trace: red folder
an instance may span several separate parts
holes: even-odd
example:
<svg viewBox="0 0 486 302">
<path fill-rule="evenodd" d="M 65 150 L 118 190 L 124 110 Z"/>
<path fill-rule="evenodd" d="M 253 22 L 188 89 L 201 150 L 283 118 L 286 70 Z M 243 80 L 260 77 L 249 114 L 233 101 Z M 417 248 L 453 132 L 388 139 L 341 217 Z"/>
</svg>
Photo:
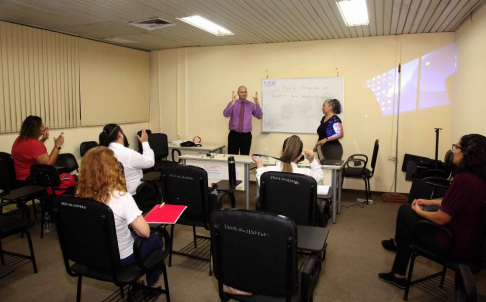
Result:
<svg viewBox="0 0 486 302">
<path fill-rule="evenodd" d="M 178 220 L 181 215 L 185 210 L 187 206 L 180 205 L 176 205 L 164 204 L 163 206 L 157 205 L 145 216 L 145 220 L 150 224 L 175 224 Z"/>
</svg>

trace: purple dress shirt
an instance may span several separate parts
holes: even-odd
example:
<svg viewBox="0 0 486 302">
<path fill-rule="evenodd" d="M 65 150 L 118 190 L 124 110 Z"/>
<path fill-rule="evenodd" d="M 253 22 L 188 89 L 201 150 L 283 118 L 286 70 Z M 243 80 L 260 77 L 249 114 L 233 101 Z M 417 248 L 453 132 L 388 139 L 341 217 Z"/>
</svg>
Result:
<svg viewBox="0 0 486 302">
<path fill-rule="evenodd" d="M 251 121 L 252 119 L 252 115 L 259 119 L 262 119 L 263 113 L 261 107 L 247 100 L 242 100 L 238 99 L 233 106 L 231 101 L 224 110 L 222 114 L 226 117 L 230 117 L 229 126 L 230 130 L 238 132 L 238 128 L 240 111 L 241 103 L 245 101 L 244 112 L 244 119 L 243 128 L 242 132 L 244 133 L 252 131 L 252 125 Z"/>
</svg>

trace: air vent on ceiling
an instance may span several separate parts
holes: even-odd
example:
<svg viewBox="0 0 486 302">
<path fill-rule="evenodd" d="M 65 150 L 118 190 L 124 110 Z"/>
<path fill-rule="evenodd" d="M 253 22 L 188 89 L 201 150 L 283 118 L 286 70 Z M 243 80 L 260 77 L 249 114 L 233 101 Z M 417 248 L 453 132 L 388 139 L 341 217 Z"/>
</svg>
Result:
<svg viewBox="0 0 486 302">
<path fill-rule="evenodd" d="M 125 44 L 131 43 L 135 43 L 135 41 L 130 40 L 122 38 L 116 37 L 112 37 L 110 38 L 106 38 L 103 40 L 116 43 Z"/>
<path fill-rule="evenodd" d="M 159 18 L 154 18 L 149 20 L 133 22 L 129 23 L 131 25 L 146 29 L 147 30 L 154 30 L 172 26 L 176 25 Z"/>
</svg>

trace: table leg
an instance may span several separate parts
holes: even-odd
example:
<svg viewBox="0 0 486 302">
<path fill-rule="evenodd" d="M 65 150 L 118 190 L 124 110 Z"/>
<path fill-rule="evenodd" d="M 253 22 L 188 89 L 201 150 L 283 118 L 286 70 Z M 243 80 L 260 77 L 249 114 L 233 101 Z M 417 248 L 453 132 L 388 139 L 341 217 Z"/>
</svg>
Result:
<svg viewBox="0 0 486 302">
<path fill-rule="evenodd" d="M 331 185 L 333 189 L 332 196 L 333 211 L 332 216 L 332 222 L 335 223 L 336 223 L 336 217 L 338 205 L 337 199 L 337 192 L 338 192 L 337 188 L 336 179 L 337 175 L 336 174 L 336 170 L 332 170 L 332 174 Z"/>
<path fill-rule="evenodd" d="M 244 164 L 245 188 L 246 207 L 247 210 L 249 210 L 249 204 L 250 194 L 249 189 L 250 191 L 249 184 L 249 164 Z"/>
<path fill-rule="evenodd" d="M 342 174 L 340 169 L 338 172 L 337 170 L 338 175 L 339 175 L 337 180 L 339 188 L 338 193 L 338 214 L 342 213 L 341 212 L 341 204 L 342 186 Z"/>
</svg>

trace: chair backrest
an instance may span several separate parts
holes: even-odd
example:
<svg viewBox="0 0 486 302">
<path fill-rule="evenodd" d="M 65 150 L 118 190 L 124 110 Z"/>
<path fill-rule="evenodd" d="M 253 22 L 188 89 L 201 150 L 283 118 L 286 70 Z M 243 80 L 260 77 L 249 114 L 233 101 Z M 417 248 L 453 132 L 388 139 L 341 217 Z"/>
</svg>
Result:
<svg viewBox="0 0 486 302">
<path fill-rule="evenodd" d="M 160 133 L 154 133 L 148 136 L 151 149 L 155 152 L 154 153 L 155 160 L 160 160 L 168 157 L 169 153 L 168 144 L 168 139 L 166 134 Z"/>
<path fill-rule="evenodd" d="M 60 166 L 63 167 L 63 171 L 66 173 L 70 173 L 74 171 L 78 171 L 79 167 L 78 163 L 74 155 L 70 153 L 62 153 L 60 154 L 59 154 L 56 160 L 56 166 Z"/>
<path fill-rule="evenodd" d="M 10 192 L 11 190 L 15 189 L 16 184 L 16 180 L 14 164 L 13 159 L 9 153 L 0 152 L 0 189 L 6 194 Z"/>
<path fill-rule="evenodd" d="M 208 225 L 210 210 L 208 199 L 208 180 L 207 171 L 199 167 L 191 166 L 166 166 L 161 169 L 161 176 L 163 199 L 166 204 L 184 205 L 188 206 L 182 215 L 181 218 L 194 219 L 199 220 L 204 223 L 205 226 L 209 227 Z"/>
<path fill-rule="evenodd" d="M 223 295 L 221 288 L 223 284 L 242 290 L 258 294 L 281 297 L 290 296 L 295 293 L 298 288 L 297 259 L 297 232 L 295 224 L 286 217 L 265 213 L 233 209 L 215 210 L 211 215 L 211 244 L 215 275 L 220 285 L 220 296 Z"/>
<path fill-rule="evenodd" d="M 137 187 L 136 192 L 136 202 L 140 210 L 144 212 L 151 210 L 156 204 L 160 203 L 161 199 L 162 199 L 162 195 L 157 186 L 154 182 L 144 182 Z"/>
<path fill-rule="evenodd" d="M 379 140 L 377 139 L 376 138 L 374 146 L 373 151 L 371 162 L 371 172 L 370 179 L 373 176 L 375 167 L 376 165 L 378 152 L 379 150 Z"/>
<path fill-rule="evenodd" d="M 81 264 L 93 269 L 109 271 L 115 271 L 120 268 L 120 259 L 113 213 L 109 207 L 103 203 L 91 200 L 65 196 L 61 196 L 54 199 L 54 217 L 57 223 L 57 231 L 67 271 L 69 272 L 69 264 L 68 260 Z"/>
<path fill-rule="evenodd" d="M 138 152 L 141 154 L 143 154 L 143 151 L 142 144 L 137 138 L 138 146 Z M 151 130 L 147 129 L 146 128 L 146 132 L 149 137 L 152 133 Z M 140 137 L 142 133 L 142 130 L 141 130 L 137 132 L 137 136 Z"/>
<path fill-rule="evenodd" d="M 86 142 L 82 142 L 80 145 L 80 156 L 83 157 L 86 152 L 90 149 L 98 146 L 98 143 L 95 141 L 88 141 Z"/>
<path fill-rule="evenodd" d="M 260 198 L 261 210 L 263 211 L 285 216 L 290 218 L 298 225 L 314 226 L 317 222 L 317 184 L 315 179 L 309 176 L 295 173 L 275 172 L 266 172 L 262 174 L 260 181 Z"/>
<path fill-rule="evenodd" d="M 35 164 L 30 167 L 30 181 L 37 185 L 41 186 L 54 188 L 60 186 L 61 181 L 57 169 L 53 165 Z"/>
</svg>

